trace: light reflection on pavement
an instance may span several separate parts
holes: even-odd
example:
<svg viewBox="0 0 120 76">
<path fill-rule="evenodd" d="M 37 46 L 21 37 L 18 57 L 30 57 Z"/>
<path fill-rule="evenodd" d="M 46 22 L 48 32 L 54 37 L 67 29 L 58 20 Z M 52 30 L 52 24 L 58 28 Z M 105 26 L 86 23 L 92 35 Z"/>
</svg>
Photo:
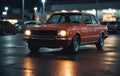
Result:
<svg viewBox="0 0 120 76">
<path fill-rule="evenodd" d="M 22 40 L 23 36 L 24 35 L 18 34 L 16 35 L 0 36 L 0 52 L 0 76 L 120 76 L 120 72 L 119 74 L 120 68 L 120 46 L 119 48 L 120 42 L 120 35 L 110 35 L 108 39 L 105 40 L 105 44 L 101 52 L 98 52 L 95 46 L 96 45 L 83 45 L 78 53 L 68 53 L 63 50 L 60 48 L 41 48 L 39 52 L 40 53 L 31 53 L 27 47 L 27 44 Z"/>
</svg>

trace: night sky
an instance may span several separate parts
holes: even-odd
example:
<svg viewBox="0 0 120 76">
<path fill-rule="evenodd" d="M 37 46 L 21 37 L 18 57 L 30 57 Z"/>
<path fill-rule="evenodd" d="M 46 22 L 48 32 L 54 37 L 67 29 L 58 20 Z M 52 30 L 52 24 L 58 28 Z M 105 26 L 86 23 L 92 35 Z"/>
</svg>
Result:
<svg viewBox="0 0 120 76">
<path fill-rule="evenodd" d="M 46 0 L 46 5 L 59 4 L 70 4 L 75 3 L 73 4 L 80 3 L 78 4 L 83 3 L 95 3 L 96 0 Z M 0 12 L 3 11 L 4 11 L 4 7 L 7 6 L 11 9 L 16 8 L 21 8 L 22 6 L 22 0 L 0 0 Z M 41 0 L 24 0 L 25 2 L 25 8 L 28 9 L 33 9 L 33 7 L 38 6 L 36 7 L 42 6 L 42 4 Z M 106 2 L 115 1 L 113 2 L 117 1 L 120 1 L 120 0 L 98 0 L 98 2 Z"/>
<path fill-rule="evenodd" d="M 8 6 L 10 8 L 21 8 L 22 6 L 22 0 L 0 0 L 0 8 L 3 8 L 3 10 L 5 6 Z M 40 5 L 39 1 L 40 2 L 39 0 L 24 0 L 25 2 L 25 8 L 32 8 L 32 7 Z"/>
<path fill-rule="evenodd" d="M 83 3 L 93 3 L 97 0 L 46 0 L 46 4 L 67 4 L 71 3 L 69 4 L 74 3 L 80 3 L 78 4 Z M 15 8 L 21 7 L 21 4 L 22 0 L 0 0 L 0 8 L 6 6 L 8 6 L 13 8 L 17 7 Z M 27 8 L 30 7 L 41 5 L 41 0 L 23 0 L 25 1 L 25 5 Z M 116 1 L 120 1 L 120 0 L 98 0 L 98 2 L 105 2 Z"/>
</svg>

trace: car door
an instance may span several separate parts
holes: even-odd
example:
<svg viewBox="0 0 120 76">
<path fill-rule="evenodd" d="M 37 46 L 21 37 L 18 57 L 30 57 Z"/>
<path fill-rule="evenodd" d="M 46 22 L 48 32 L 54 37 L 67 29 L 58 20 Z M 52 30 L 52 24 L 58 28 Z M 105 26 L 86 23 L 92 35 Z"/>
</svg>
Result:
<svg viewBox="0 0 120 76">
<path fill-rule="evenodd" d="M 84 19 L 83 17 L 84 21 L 84 32 L 85 30 L 84 34 L 85 34 L 83 38 L 84 38 L 84 42 L 86 43 L 94 41 L 93 36 L 94 38 L 94 27 L 92 23 L 91 15 L 87 14 L 84 14 Z"/>
<path fill-rule="evenodd" d="M 92 36 L 93 41 L 97 41 L 100 35 L 100 32 L 102 31 L 100 31 L 102 27 L 99 23 L 95 16 L 93 15 L 91 15 L 91 17 L 93 28 L 93 32 L 92 30 L 93 34 L 93 38 Z"/>
</svg>

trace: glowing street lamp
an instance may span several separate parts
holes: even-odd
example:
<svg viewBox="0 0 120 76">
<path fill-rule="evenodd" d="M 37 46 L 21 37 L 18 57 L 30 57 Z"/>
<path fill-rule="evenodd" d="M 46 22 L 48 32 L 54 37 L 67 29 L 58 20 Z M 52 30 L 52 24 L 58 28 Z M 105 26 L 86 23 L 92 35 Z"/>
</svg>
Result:
<svg viewBox="0 0 120 76">
<path fill-rule="evenodd" d="M 98 17 L 98 0 L 94 0 L 96 1 L 96 17 Z"/>
<path fill-rule="evenodd" d="M 5 10 L 6 11 L 2 13 L 6 15 L 6 21 L 7 19 L 8 9 L 10 8 L 6 7 L 4 8 Z M 5 12 L 6 12 L 6 13 L 5 14 Z"/>
<path fill-rule="evenodd" d="M 7 7 L 5 7 L 5 11 L 7 12 L 9 8 Z"/>
<path fill-rule="evenodd" d="M 2 12 L 2 15 L 6 16 L 7 14 L 7 12 Z"/>
<path fill-rule="evenodd" d="M 34 8 L 35 15 L 37 13 L 37 9 L 39 8 L 35 7 Z"/>
<path fill-rule="evenodd" d="M 39 8 L 35 7 L 34 6 L 34 10 L 35 22 L 37 18 L 37 9 Z"/>
<path fill-rule="evenodd" d="M 45 4 L 46 0 L 42 0 L 43 6 L 43 16 L 45 13 Z"/>
</svg>

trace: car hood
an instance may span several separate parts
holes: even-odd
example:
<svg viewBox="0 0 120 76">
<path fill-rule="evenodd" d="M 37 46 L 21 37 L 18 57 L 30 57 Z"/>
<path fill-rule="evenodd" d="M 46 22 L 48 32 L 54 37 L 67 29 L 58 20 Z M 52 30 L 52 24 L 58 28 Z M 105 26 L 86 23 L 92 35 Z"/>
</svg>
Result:
<svg viewBox="0 0 120 76">
<path fill-rule="evenodd" d="M 68 23 L 64 24 L 43 24 L 40 26 L 29 27 L 25 29 L 36 30 L 63 30 L 72 29 L 77 26 L 79 25 L 77 24 L 73 24 Z"/>
</svg>

